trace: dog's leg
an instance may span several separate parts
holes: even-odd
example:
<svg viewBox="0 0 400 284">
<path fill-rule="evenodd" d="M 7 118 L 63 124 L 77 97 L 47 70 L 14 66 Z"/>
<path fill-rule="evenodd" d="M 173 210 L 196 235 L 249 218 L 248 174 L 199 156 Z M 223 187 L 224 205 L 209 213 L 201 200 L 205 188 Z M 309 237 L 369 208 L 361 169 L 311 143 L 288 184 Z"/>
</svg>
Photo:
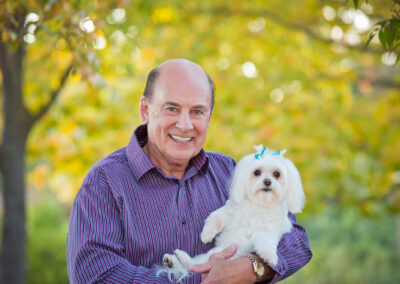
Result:
<svg viewBox="0 0 400 284">
<path fill-rule="evenodd" d="M 175 255 L 178 260 L 183 267 L 187 268 L 187 266 L 192 264 L 192 259 L 189 254 L 182 250 L 176 249 L 174 252 Z"/>
<path fill-rule="evenodd" d="M 212 254 L 217 253 L 223 250 L 223 248 L 221 247 L 215 247 L 211 249 L 206 253 L 198 255 L 192 258 L 188 253 L 182 250 L 176 249 L 173 254 L 164 254 L 163 259 L 163 263 L 165 267 L 172 268 L 182 268 L 187 269 L 189 265 L 190 266 L 198 265 L 206 263 L 209 259 Z"/>
<path fill-rule="evenodd" d="M 187 261 L 186 256 L 190 259 L 190 256 L 185 253 L 186 252 L 181 251 L 177 253 L 183 260 L 183 261 L 175 254 L 164 254 L 163 259 L 163 261 L 164 267 L 158 267 L 156 274 L 159 275 L 166 273 L 171 283 L 181 283 L 182 280 L 189 275 L 190 270 L 189 272 L 187 265 L 183 262 Z"/>
<path fill-rule="evenodd" d="M 265 261 L 272 267 L 274 267 L 278 262 L 277 247 L 279 242 L 279 238 L 273 234 L 269 232 L 258 232 L 253 235 L 252 239 L 256 253 Z"/>
<path fill-rule="evenodd" d="M 170 268 L 186 268 L 186 266 L 183 266 L 178 257 L 174 254 L 164 254 L 163 259 L 163 263 L 165 267 Z"/>
<path fill-rule="evenodd" d="M 220 233 L 224 227 L 225 213 L 224 207 L 223 207 L 219 209 L 210 214 L 205 221 L 205 223 L 202 231 L 200 237 L 203 243 L 207 243 L 212 241 L 218 233 Z"/>
</svg>

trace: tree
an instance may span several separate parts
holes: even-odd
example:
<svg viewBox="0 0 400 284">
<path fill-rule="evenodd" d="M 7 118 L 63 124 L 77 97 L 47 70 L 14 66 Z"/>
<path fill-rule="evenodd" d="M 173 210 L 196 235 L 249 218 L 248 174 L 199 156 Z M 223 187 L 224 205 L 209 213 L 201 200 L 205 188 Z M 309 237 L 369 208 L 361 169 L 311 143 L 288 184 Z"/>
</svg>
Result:
<svg viewBox="0 0 400 284">
<path fill-rule="evenodd" d="M 48 111 L 54 103 L 62 90 L 73 68 L 79 68 L 80 64 L 85 61 L 81 58 L 82 44 L 89 38 L 83 29 L 79 27 L 81 17 L 78 13 L 81 4 L 75 1 L 0 1 L 0 62 L 3 92 L 3 115 L 2 140 L 0 148 L 0 166 L 2 177 L 2 189 L 4 204 L 1 261 L 1 283 L 23 283 L 25 278 L 25 253 L 26 233 L 25 226 L 26 220 L 25 211 L 25 161 L 27 140 L 32 129 Z M 28 43 L 34 41 L 38 33 L 49 36 L 47 44 L 63 39 L 67 42 L 67 46 L 63 47 L 70 55 L 69 63 L 56 69 L 62 69 L 57 85 L 48 94 L 47 101 L 34 111 L 27 108 L 25 89 L 26 85 L 25 76 L 26 59 L 28 50 Z"/>
</svg>

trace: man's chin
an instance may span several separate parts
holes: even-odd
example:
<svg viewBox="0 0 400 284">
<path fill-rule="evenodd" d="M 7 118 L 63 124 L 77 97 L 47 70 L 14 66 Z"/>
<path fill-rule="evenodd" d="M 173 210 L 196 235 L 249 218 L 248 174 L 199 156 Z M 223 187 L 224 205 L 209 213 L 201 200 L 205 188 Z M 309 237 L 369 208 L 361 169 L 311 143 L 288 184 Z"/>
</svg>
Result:
<svg viewBox="0 0 400 284">
<path fill-rule="evenodd" d="M 170 159 L 176 161 L 176 163 L 186 163 L 190 161 L 195 155 L 193 152 L 194 151 L 185 151 L 180 150 L 176 150 L 169 152 Z"/>
</svg>

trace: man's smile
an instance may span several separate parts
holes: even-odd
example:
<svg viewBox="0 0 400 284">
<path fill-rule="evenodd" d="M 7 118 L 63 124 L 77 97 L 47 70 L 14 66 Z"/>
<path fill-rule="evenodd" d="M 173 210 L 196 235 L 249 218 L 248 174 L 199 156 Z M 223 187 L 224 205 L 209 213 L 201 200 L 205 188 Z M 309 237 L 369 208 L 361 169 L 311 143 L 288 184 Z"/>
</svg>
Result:
<svg viewBox="0 0 400 284">
<path fill-rule="evenodd" d="M 169 137 L 170 137 L 174 140 L 178 142 L 190 142 L 188 141 L 192 140 L 193 137 L 182 137 L 170 134 L 169 133 Z"/>
</svg>

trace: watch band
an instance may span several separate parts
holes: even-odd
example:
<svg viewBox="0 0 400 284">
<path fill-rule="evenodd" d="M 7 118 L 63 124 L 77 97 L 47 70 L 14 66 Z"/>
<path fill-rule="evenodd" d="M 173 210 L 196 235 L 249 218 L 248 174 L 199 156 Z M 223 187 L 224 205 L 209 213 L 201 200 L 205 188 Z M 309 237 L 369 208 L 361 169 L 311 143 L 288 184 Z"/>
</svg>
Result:
<svg viewBox="0 0 400 284">
<path fill-rule="evenodd" d="M 263 264 L 259 261 L 257 257 L 256 257 L 252 254 L 247 254 L 246 257 L 249 258 L 252 263 L 253 269 L 254 274 L 255 274 L 257 279 L 259 279 L 263 277 L 265 273 L 265 269 Z"/>
</svg>

